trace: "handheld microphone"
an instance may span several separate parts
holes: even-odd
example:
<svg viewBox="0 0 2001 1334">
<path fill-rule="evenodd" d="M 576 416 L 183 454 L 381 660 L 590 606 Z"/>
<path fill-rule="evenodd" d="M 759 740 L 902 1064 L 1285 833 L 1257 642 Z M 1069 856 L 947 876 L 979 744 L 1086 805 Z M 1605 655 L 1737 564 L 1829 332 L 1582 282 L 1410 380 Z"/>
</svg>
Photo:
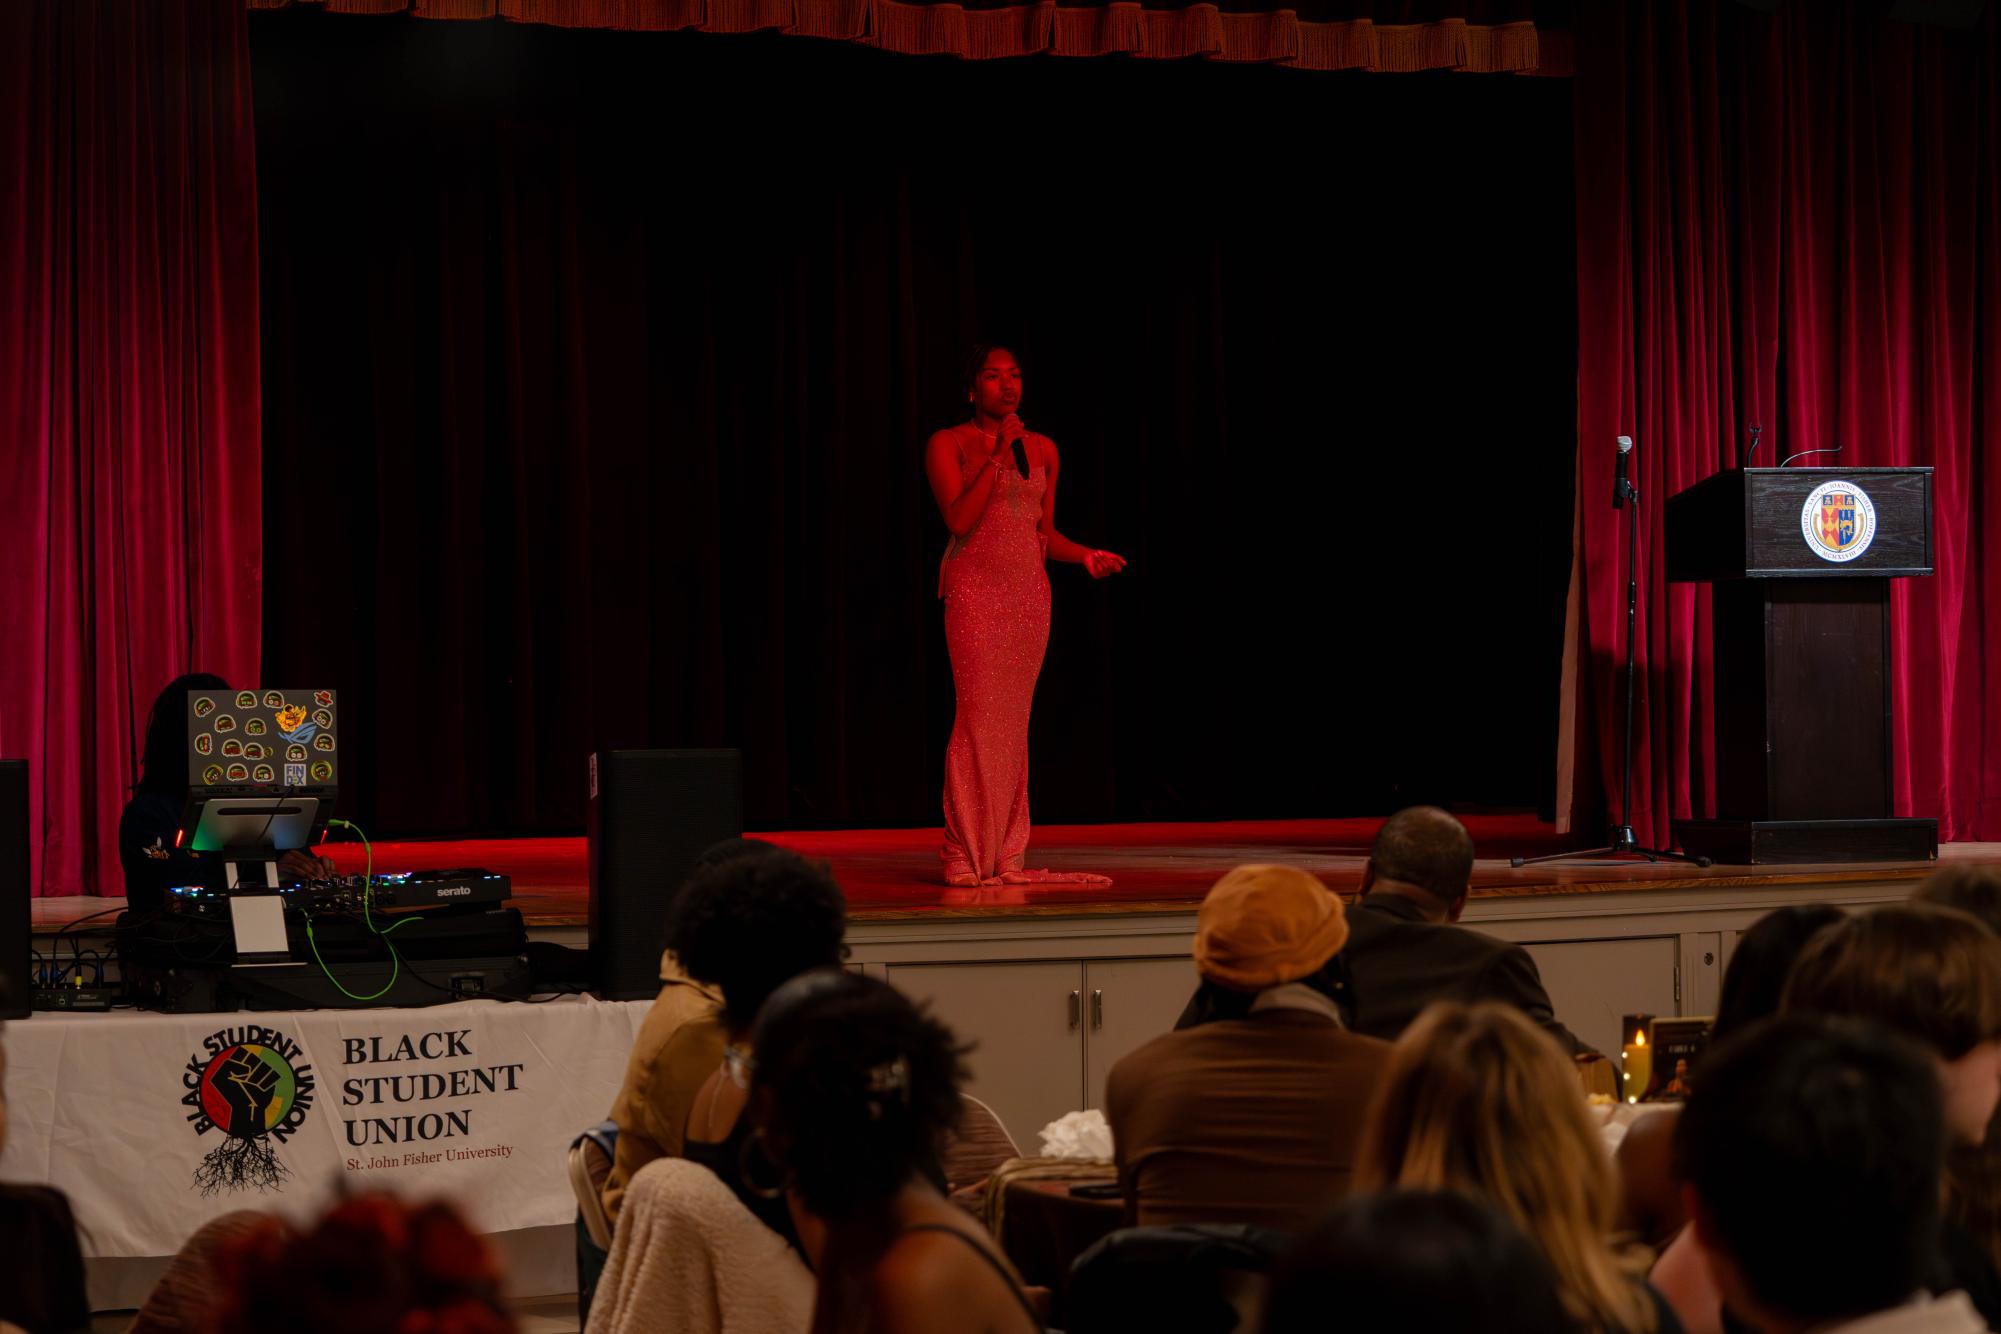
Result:
<svg viewBox="0 0 2001 1334">
<path fill-rule="evenodd" d="M 1632 487 L 1628 477 L 1628 456 L 1633 448 L 1633 439 L 1626 435 L 1619 435 L 1616 439 L 1617 449 L 1612 503 L 1615 508 L 1623 508 L 1632 493 Z"/>
<path fill-rule="evenodd" d="M 1012 443 L 1013 454 L 1020 477 L 1025 480 L 1029 477 L 1029 467 L 1023 439 L 1018 436 Z"/>
</svg>

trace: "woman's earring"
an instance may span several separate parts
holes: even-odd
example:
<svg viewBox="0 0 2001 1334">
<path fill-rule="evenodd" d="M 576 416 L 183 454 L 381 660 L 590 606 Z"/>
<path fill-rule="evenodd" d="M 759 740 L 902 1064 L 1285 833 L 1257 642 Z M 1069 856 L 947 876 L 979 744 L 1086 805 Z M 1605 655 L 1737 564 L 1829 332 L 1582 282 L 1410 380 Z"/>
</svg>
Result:
<svg viewBox="0 0 2001 1334">
<path fill-rule="evenodd" d="M 785 1193 L 789 1182 L 771 1158 L 763 1127 L 756 1127 L 742 1142 L 739 1154 L 739 1173 L 745 1189 L 760 1198 L 770 1200 L 781 1198 Z M 756 1158 L 763 1160 L 769 1184 L 760 1183 L 752 1168 L 753 1150 Z"/>
</svg>

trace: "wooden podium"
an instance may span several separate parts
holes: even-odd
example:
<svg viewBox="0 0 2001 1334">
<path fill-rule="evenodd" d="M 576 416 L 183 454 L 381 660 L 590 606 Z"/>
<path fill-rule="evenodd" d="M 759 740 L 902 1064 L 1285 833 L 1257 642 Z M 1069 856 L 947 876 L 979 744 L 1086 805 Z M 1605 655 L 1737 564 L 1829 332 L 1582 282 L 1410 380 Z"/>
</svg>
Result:
<svg viewBox="0 0 2001 1334">
<path fill-rule="evenodd" d="M 1893 818 L 1893 757 L 1889 579 L 1933 574 L 1930 468 L 1756 468 L 1721 472 L 1669 498 L 1664 509 L 1668 580 L 1712 582 L 1718 819 L 1673 822 L 1672 835 L 1684 850 L 1730 864 L 1921 860 L 1937 854 L 1937 820 Z"/>
</svg>

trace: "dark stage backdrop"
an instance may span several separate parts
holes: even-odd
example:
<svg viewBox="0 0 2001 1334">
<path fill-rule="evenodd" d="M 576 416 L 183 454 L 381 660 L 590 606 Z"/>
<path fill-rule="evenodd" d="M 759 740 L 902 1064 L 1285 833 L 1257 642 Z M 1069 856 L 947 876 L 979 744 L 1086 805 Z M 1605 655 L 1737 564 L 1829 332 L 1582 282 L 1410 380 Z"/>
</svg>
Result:
<svg viewBox="0 0 2001 1334">
<path fill-rule="evenodd" d="M 1074 566 L 1054 568 L 1055 623 L 1032 733 L 1033 799 L 1039 821 L 1357 814 L 1421 799 L 1534 807 L 1551 792 L 1572 503 L 1575 341 L 1569 90 L 1565 81 L 1437 75 L 1374 78 L 1175 62 L 943 61 L 779 38 L 575 31 L 283 13 L 253 15 L 264 321 L 267 679 L 342 690 L 353 814 L 385 832 L 576 828 L 593 747 L 739 744 L 753 828 L 934 823 L 953 698 L 935 586 L 945 535 L 920 472 L 926 434 L 962 417 L 961 353 L 982 332 L 1013 343 L 1027 368 L 1023 418 L 1064 447 L 1063 529 L 1129 556 L 1129 573 L 1095 586 Z"/>
</svg>

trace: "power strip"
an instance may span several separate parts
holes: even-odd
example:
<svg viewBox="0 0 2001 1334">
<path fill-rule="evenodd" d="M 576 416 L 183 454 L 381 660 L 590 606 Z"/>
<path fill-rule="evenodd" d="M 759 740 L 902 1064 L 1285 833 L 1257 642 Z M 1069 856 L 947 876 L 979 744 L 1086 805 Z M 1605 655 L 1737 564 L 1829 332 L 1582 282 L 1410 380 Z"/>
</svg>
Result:
<svg viewBox="0 0 2001 1334">
<path fill-rule="evenodd" d="M 39 1011 L 109 1011 L 119 998 L 119 989 L 108 987 L 54 987 L 33 989 L 31 1007 Z"/>
</svg>

